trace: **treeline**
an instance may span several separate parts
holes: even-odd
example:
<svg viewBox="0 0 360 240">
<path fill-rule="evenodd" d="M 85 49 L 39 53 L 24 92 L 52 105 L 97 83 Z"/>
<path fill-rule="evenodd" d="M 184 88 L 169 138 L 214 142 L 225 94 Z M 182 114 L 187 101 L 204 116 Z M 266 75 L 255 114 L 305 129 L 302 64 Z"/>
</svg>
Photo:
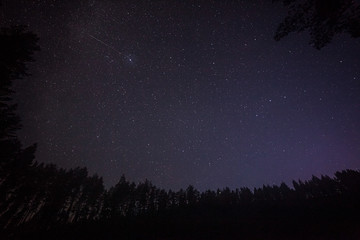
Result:
<svg viewBox="0 0 360 240">
<path fill-rule="evenodd" d="M 10 233 L 18 229 L 31 229 L 30 233 L 36 231 L 51 230 L 60 226 L 70 226 L 78 224 L 98 223 L 101 227 L 104 222 L 114 224 L 112 229 L 117 229 L 116 225 L 130 220 L 133 224 L 120 231 L 128 231 L 139 225 L 153 226 L 151 230 L 146 227 L 142 231 L 149 232 L 157 228 L 150 223 L 155 220 L 161 226 L 169 224 L 165 230 L 178 231 L 171 228 L 178 225 L 195 224 L 212 224 L 216 227 L 223 224 L 230 224 L 226 221 L 245 224 L 253 223 L 250 227 L 259 222 L 269 219 L 279 217 L 286 222 L 296 219 L 302 219 L 301 215 L 307 212 L 307 217 L 313 211 L 320 212 L 321 217 L 331 212 L 330 216 L 342 214 L 347 217 L 349 213 L 357 215 L 360 211 L 360 171 L 347 170 L 336 173 L 334 178 L 323 176 L 319 178 L 315 177 L 307 181 L 293 181 L 293 189 L 283 183 L 279 186 L 265 186 L 251 190 L 247 188 L 243 188 L 232 190 L 228 188 L 200 192 L 192 186 L 176 191 L 159 189 L 148 181 L 137 184 L 127 181 L 123 175 L 117 184 L 108 190 L 104 189 L 102 179 L 96 176 L 88 176 L 86 168 L 79 168 L 71 170 L 58 169 L 53 165 L 46 165 L 28 162 L 24 164 L 17 164 L 13 162 L 6 171 L 6 177 L 2 172 L 0 188 L 0 223 L 5 232 Z M 29 159 L 33 158 L 33 153 L 29 150 L 28 155 Z M 208 223 L 209 219 L 216 219 L 216 223 Z M 202 230 L 207 229 L 204 225 Z"/>
<path fill-rule="evenodd" d="M 348 170 L 335 173 L 335 177 L 321 176 L 321 178 L 313 176 L 311 180 L 305 181 L 293 181 L 293 189 L 283 183 L 279 186 L 265 186 L 251 190 L 247 187 L 233 190 L 226 188 L 200 192 L 192 186 L 176 191 L 159 189 L 148 181 L 137 184 L 127 181 L 123 175 L 117 184 L 106 191 L 102 179 L 97 176 L 88 176 L 86 168 L 79 168 L 68 170 L 58 169 L 53 165 L 46 165 L 33 162 L 34 147 L 23 152 L 24 158 L 20 164 L 17 158 L 2 171 L 0 182 L 0 223 L 3 228 L 11 228 L 20 226 L 24 224 L 29 224 L 34 227 L 47 228 L 57 224 L 65 224 L 88 221 L 157 214 L 181 208 L 209 208 L 254 205 L 278 203 L 282 203 L 287 205 L 310 200 L 326 201 L 330 199 L 347 200 L 345 199 L 360 200 L 360 171 Z"/>
</svg>

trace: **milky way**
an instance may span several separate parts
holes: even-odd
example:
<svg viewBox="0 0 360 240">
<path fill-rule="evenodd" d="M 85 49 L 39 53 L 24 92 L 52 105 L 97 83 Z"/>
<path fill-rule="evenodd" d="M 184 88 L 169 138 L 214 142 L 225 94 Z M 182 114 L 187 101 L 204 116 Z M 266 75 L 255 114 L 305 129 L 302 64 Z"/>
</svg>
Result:
<svg viewBox="0 0 360 240">
<path fill-rule="evenodd" d="M 115 184 L 122 174 L 136 182 L 148 179 L 160 187 L 177 189 L 191 184 L 202 190 L 228 186 L 232 188 L 244 186 L 252 187 L 308 178 L 312 175 L 331 174 L 338 170 L 360 167 L 360 41 L 340 35 L 320 51 L 310 47 L 308 33 L 293 33 L 279 42 L 274 41 L 273 36 L 277 26 L 286 14 L 281 5 L 265 1 L 125 1 L 105 0 L 101 1 L 39 0 L 35 1 L 5 0 L 1 9 L 2 25 L 25 24 L 39 36 L 41 51 L 36 56 L 36 61 L 29 66 L 31 76 L 16 83 L 16 98 L 24 126 L 19 134 L 25 145 L 38 142 L 36 161 L 54 163 L 63 168 L 86 166 L 91 174 L 96 173 L 103 177 L 107 187 Z"/>
</svg>

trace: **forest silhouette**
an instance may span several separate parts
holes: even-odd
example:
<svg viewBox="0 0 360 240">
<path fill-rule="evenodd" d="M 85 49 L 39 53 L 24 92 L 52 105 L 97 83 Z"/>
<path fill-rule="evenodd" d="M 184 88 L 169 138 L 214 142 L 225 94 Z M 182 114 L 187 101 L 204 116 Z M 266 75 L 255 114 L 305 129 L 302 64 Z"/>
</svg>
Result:
<svg viewBox="0 0 360 240">
<path fill-rule="evenodd" d="M 288 14 L 285 18 L 279 25 L 273 38 L 278 41 L 293 32 L 301 32 L 307 30 L 310 35 L 310 45 L 319 50 L 329 44 L 336 35 L 344 33 L 348 34 L 353 38 L 360 38 L 360 5 L 356 1 L 350 0 L 281 0 L 271 0 L 274 2 L 282 2 L 284 6 L 288 9 Z"/>
<path fill-rule="evenodd" d="M 192 186 L 176 191 L 160 189 L 147 180 L 138 184 L 128 181 L 123 175 L 116 185 L 107 190 L 104 187 L 102 178 L 96 175 L 90 177 L 86 168 L 61 169 L 54 165 L 35 162 L 36 144 L 28 147 L 23 147 L 15 132 L 21 128 L 20 118 L 16 113 L 16 106 L 12 100 L 12 84 L 14 80 L 25 78 L 28 74 L 26 63 L 33 61 L 32 55 L 39 49 L 37 36 L 23 27 L 2 28 L 0 36 L 0 75 L 0 147 L 1 151 L 0 174 L 0 239 L 7 239 L 360 239 L 360 172 L 356 170 L 347 170 L 336 172 L 334 177 L 324 176 L 318 177 L 314 176 L 308 181 L 294 181 L 290 187 L 284 183 L 272 186 L 266 185 L 252 190 L 246 187 L 233 190 L 228 188 L 200 192 Z"/>
</svg>

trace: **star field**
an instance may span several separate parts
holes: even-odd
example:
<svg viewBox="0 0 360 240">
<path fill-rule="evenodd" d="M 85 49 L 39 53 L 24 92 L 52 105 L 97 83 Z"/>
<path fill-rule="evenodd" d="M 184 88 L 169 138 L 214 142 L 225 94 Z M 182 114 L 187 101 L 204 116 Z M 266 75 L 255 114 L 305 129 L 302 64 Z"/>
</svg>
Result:
<svg viewBox="0 0 360 240">
<path fill-rule="evenodd" d="M 360 41 L 341 35 L 320 51 L 308 45 L 307 33 L 293 34 L 277 43 L 273 38 L 274 32 L 287 11 L 282 6 L 265 0 L 247 1 L 147 1 L 83 0 L 79 1 L 41 0 L 34 1 L 16 0 L 5 0 L 0 10 L 4 25 L 25 24 L 39 36 L 41 51 L 36 56 L 36 61 L 28 67 L 33 75 L 16 83 L 18 110 L 24 126 L 19 135 L 27 145 L 38 141 L 36 161 L 56 164 L 60 167 L 71 168 L 83 166 L 103 177 L 107 187 L 115 184 L 122 174 L 136 182 L 148 179 L 160 187 L 177 189 L 192 184 L 201 190 L 227 186 L 232 188 L 244 186 L 252 187 L 309 178 L 313 174 L 332 174 L 338 170 L 360 167 Z"/>
</svg>

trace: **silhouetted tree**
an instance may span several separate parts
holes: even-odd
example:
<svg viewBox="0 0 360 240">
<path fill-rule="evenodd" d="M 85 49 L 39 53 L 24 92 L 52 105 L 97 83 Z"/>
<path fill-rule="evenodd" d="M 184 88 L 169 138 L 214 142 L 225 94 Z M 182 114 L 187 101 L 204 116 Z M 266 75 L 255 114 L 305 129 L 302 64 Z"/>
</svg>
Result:
<svg viewBox="0 0 360 240">
<path fill-rule="evenodd" d="M 335 174 L 335 179 L 339 184 L 338 188 L 341 193 L 345 194 L 356 195 L 358 198 L 360 195 L 360 173 L 359 171 L 351 170 L 343 170 L 345 171 L 337 172 Z"/>
<path fill-rule="evenodd" d="M 170 204 L 170 200 L 168 194 L 165 190 L 161 189 L 160 191 L 159 189 L 158 196 L 158 211 L 163 211 L 169 208 L 171 203 Z"/>
<path fill-rule="evenodd" d="M 285 6 L 289 8 L 288 15 L 278 27 L 274 36 L 275 40 L 279 40 L 286 36 L 292 32 L 301 32 L 305 30 L 309 31 L 311 37 L 310 44 L 314 46 L 315 48 L 320 49 L 330 42 L 335 35 L 341 33 L 348 33 L 351 37 L 356 38 L 360 37 L 360 5 L 356 1 L 350 0 L 273 0 L 273 2 L 281 1 Z"/>
<path fill-rule="evenodd" d="M 118 183 L 113 187 L 109 189 L 106 199 L 105 208 L 107 208 L 103 210 L 107 211 L 106 215 L 109 217 L 122 216 L 128 216 L 133 214 L 135 210 L 134 201 L 135 189 L 135 185 L 127 181 L 124 175 L 122 175 Z"/>
<path fill-rule="evenodd" d="M 23 77 L 28 75 L 26 63 L 33 61 L 33 53 L 39 49 L 38 44 L 37 46 L 38 39 L 36 35 L 26 30 L 26 28 L 22 26 L 6 28 L 1 28 L 0 33 L 0 112 L 0 141 L 3 141 L 16 138 L 15 133 L 21 126 L 19 117 L 15 114 L 16 105 L 11 103 L 11 95 L 13 92 L 11 88 L 14 80 L 23 78 Z"/>
<path fill-rule="evenodd" d="M 189 185 L 187 188 L 185 193 L 186 197 L 186 204 L 188 205 L 192 205 L 196 204 L 199 200 L 200 194 L 194 187 L 195 186 Z"/>
<path fill-rule="evenodd" d="M 200 194 L 200 205 L 204 208 L 210 208 L 215 205 L 217 204 L 217 196 L 215 191 L 210 190 L 206 190 Z"/>
<path fill-rule="evenodd" d="M 187 205 L 186 194 L 186 192 L 182 189 L 180 189 L 176 194 L 177 201 L 177 205 L 181 207 L 183 207 Z"/>
<path fill-rule="evenodd" d="M 252 202 L 254 197 L 253 194 L 249 188 L 245 187 L 241 188 L 240 189 L 239 196 L 241 204 L 242 203 L 243 203 L 247 204 Z"/>
<path fill-rule="evenodd" d="M 12 103 L 11 95 L 13 94 L 12 85 L 13 81 L 27 75 L 26 63 L 32 61 L 33 52 L 39 49 L 36 35 L 28 31 L 23 27 L 12 27 L 10 28 L 2 28 L 0 31 L 0 122 L 0 214 L 1 218 L 0 223 L 3 226 L 11 224 L 10 217 L 19 221 L 23 221 L 23 216 L 26 216 L 26 212 L 28 205 L 25 201 L 30 201 L 32 196 L 29 191 L 29 177 L 28 173 L 33 163 L 34 153 L 36 149 L 36 145 L 23 149 L 15 133 L 21 127 L 20 120 L 16 113 L 16 105 Z"/>
</svg>

